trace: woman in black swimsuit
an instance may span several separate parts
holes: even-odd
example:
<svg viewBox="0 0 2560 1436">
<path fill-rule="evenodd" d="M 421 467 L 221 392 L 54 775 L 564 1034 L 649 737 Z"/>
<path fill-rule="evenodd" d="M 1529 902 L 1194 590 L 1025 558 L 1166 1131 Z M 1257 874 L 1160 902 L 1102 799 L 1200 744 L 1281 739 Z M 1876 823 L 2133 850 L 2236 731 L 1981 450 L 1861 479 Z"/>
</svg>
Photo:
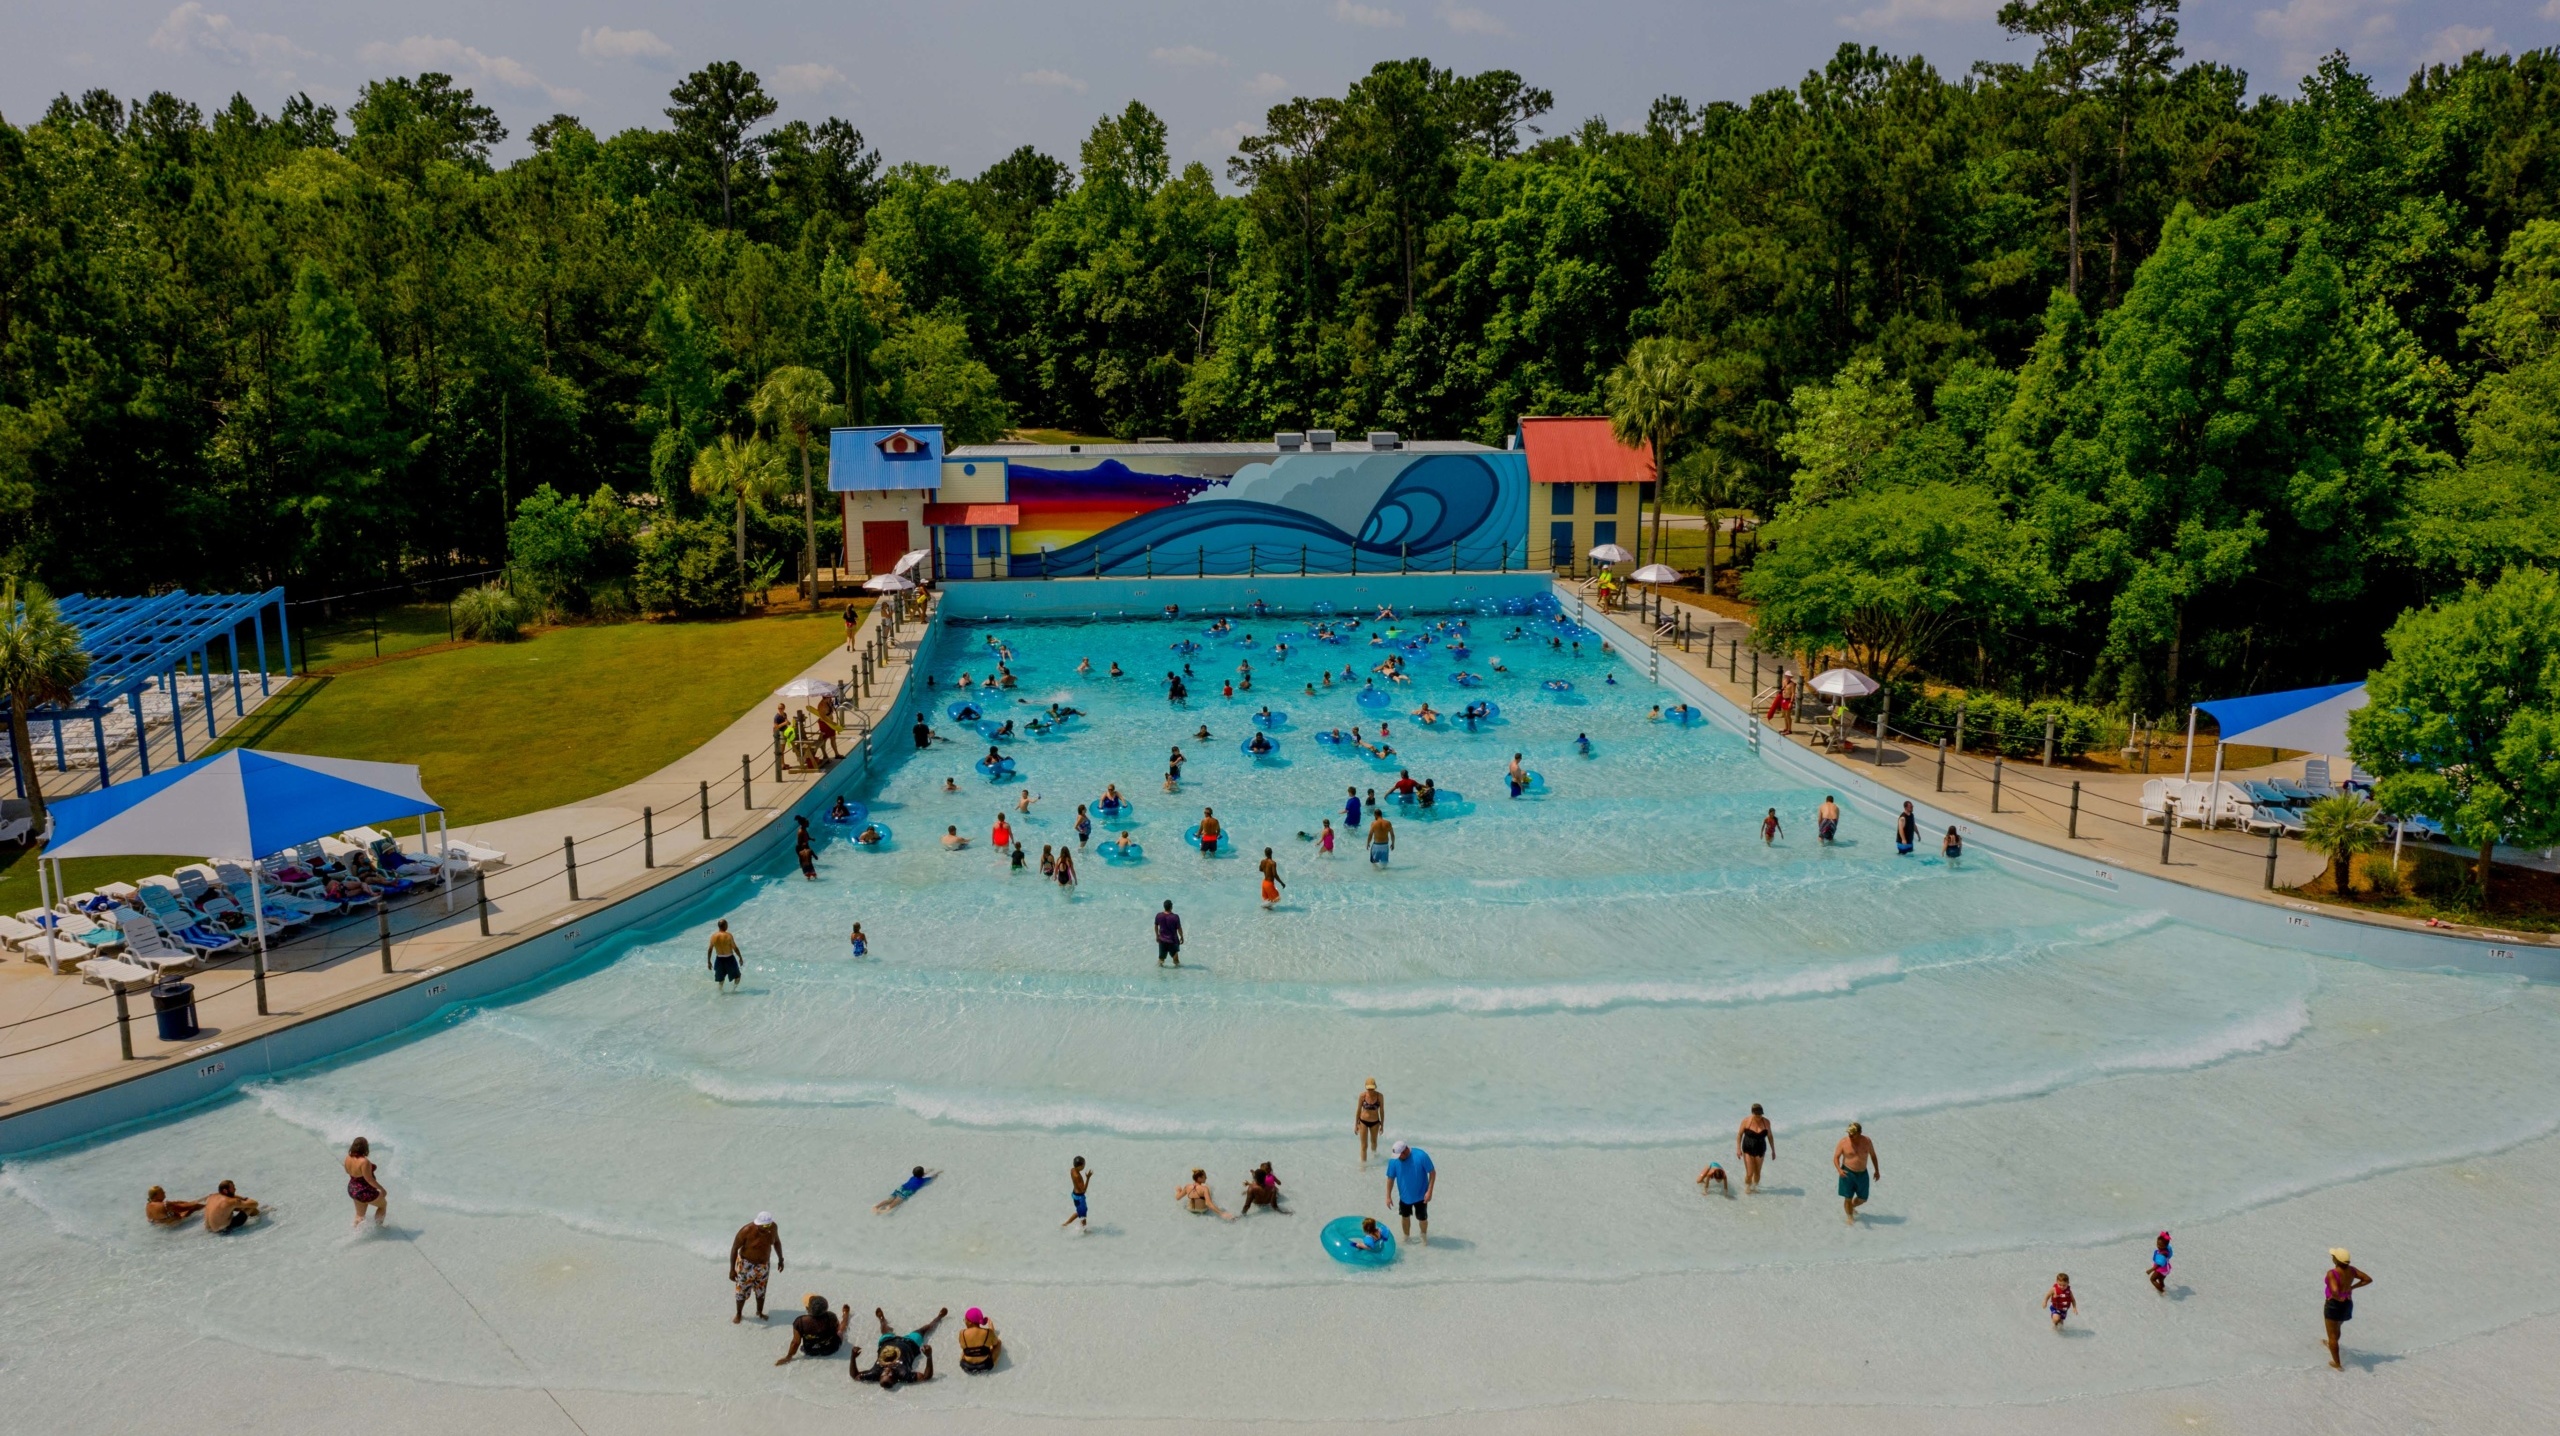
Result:
<svg viewBox="0 0 2560 1436">
<path fill-rule="evenodd" d="M 347 1191 L 355 1206 L 354 1226 L 361 1227 L 367 1208 L 372 1208 L 378 1227 L 387 1218 L 387 1192 L 378 1181 L 378 1174 L 370 1157 L 368 1138 L 359 1136 L 353 1139 L 343 1165 L 348 1177 Z"/>
<path fill-rule="evenodd" d="M 1384 1101 L 1374 1078 L 1369 1078 L 1359 1098 L 1355 1114 L 1355 1129 L 1359 1136 L 1362 1162 L 1364 1166 L 1375 1148 L 1379 1145 L 1384 1119 Z"/>
<path fill-rule="evenodd" d="M 1746 1193 L 1755 1191 L 1760 1179 L 1763 1159 L 1774 1157 L 1774 1132 L 1759 1103 L 1750 1107 L 1750 1114 L 1738 1128 L 1736 1154 L 1744 1166 L 1744 1189 Z"/>
</svg>

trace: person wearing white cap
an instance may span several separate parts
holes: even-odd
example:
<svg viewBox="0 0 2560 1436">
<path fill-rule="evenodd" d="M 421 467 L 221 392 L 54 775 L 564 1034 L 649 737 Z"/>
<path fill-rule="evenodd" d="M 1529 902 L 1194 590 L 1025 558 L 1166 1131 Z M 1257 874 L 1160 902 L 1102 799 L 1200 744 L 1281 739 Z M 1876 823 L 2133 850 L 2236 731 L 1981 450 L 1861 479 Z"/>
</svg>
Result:
<svg viewBox="0 0 2560 1436">
<path fill-rule="evenodd" d="M 766 1294 L 770 1275 L 786 1266 L 775 1217 L 769 1212 L 759 1211 L 752 1222 L 740 1228 L 733 1239 L 729 1257 L 729 1274 L 735 1289 L 733 1324 L 743 1321 L 743 1307 L 751 1294 L 754 1298 L 760 1322 L 766 1319 Z"/>
<path fill-rule="evenodd" d="M 1403 1234 L 1410 1238 L 1416 1221 L 1420 1223 L 1422 1244 L 1428 1246 L 1428 1204 L 1436 1188 L 1436 1168 L 1427 1152 L 1399 1140 L 1391 1146 L 1386 1166 L 1387 1200 L 1397 1208 Z"/>
</svg>

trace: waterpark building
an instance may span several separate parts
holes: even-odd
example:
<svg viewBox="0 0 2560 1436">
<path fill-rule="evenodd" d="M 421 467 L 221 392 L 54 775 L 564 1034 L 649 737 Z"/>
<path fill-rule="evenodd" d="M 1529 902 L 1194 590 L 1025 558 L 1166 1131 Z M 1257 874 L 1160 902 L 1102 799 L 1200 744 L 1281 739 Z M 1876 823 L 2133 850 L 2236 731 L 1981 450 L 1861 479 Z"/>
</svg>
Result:
<svg viewBox="0 0 2560 1436">
<path fill-rule="evenodd" d="M 947 445 L 938 425 L 899 425 L 836 429 L 831 439 L 829 483 L 842 505 L 846 570 L 867 575 L 888 572 L 906 553 L 927 549 L 941 580 L 1168 574 L 1575 568 L 1595 544 L 1617 541 L 1617 513 L 1633 513 L 1650 464 L 1644 452 L 1617 444 L 1605 419 L 1530 418 L 1504 450 L 1464 441 L 1413 440 L 1377 431 L 1352 441 L 1325 430 L 1280 433 L 1270 441 Z"/>
</svg>

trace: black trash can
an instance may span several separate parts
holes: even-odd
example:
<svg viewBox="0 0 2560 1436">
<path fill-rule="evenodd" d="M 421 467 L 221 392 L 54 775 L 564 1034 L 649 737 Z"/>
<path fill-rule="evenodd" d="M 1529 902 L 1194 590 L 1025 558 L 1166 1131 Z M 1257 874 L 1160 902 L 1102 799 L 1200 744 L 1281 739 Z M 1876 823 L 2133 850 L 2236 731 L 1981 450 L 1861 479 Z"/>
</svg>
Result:
<svg viewBox="0 0 2560 1436">
<path fill-rule="evenodd" d="M 151 992 L 159 1036 L 162 1041 L 178 1041 L 195 1037 L 200 1033 L 195 1011 L 193 985 L 186 982 L 167 982 L 154 987 Z"/>
</svg>

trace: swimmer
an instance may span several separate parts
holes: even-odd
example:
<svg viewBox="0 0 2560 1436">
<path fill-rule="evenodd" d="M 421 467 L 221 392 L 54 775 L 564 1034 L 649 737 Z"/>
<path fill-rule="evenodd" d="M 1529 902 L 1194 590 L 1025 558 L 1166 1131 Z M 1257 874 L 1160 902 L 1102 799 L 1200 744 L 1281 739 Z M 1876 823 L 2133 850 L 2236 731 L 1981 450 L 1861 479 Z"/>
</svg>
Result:
<svg viewBox="0 0 2560 1436">
<path fill-rule="evenodd" d="M 1248 746 L 1251 752 L 1257 755 L 1269 754 L 1273 747 L 1272 742 L 1266 734 L 1257 732 L 1250 741 Z"/>
<path fill-rule="evenodd" d="M 1718 1186 L 1723 1187 L 1723 1194 L 1730 1199 L 1733 1195 L 1731 1181 L 1719 1162 L 1711 1161 L 1696 1179 L 1696 1184 L 1701 1187 L 1702 1195 L 1712 1195 Z"/>
<path fill-rule="evenodd" d="M 1664 720 L 1664 714 L 1662 708 L 1658 705 L 1654 705 L 1647 714 L 1646 721 L 1651 722 L 1660 722 Z"/>
<path fill-rule="evenodd" d="M 1506 674 L 1509 670 L 1498 655 L 1492 658 L 1490 666 L 1494 672 Z"/>
<path fill-rule="evenodd" d="M 1393 826 L 1382 812 L 1377 812 L 1368 830 L 1369 859 L 1373 866 L 1383 867 L 1388 866 L 1395 843 Z"/>
<path fill-rule="evenodd" d="M 1085 804 L 1078 804 L 1074 828 L 1080 849 L 1088 843 L 1092 829 L 1092 823 Z"/>
<path fill-rule="evenodd" d="M 1782 826 L 1775 808 L 1769 808 L 1761 824 L 1764 846 L 1772 846 L 1775 840 L 1782 835 Z"/>
<path fill-rule="evenodd" d="M 1613 670 L 1604 675 L 1604 684 L 1608 686 L 1617 686 L 1617 679 Z M 1606 650 L 1606 645 L 1604 645 L 1604 653 Z"/>
<path fill-rule="evenodd" d="M 969 840 L 957 833 L 955 824 L 946 827 L 946 833 L 941 841 L 946 850 L 956 851 L 966 848 Z"/>
<path fill-rule="evenodd" d="M 1038 797 L 1026 789 L 1020 791 L 1015 807 L 1015 812 L 1028 814 L 1033 804 L 1039 801 Z"/>
<path fill-rule="evenodd" d="M 868 940 L 860 923 L 856 921 L 849 937 L 852 956 L 860 958 L 868 956 Z"/>
<path fill-rule="evenodd" d="M 161 1186 L 153 1186 L 148 1190 L 145 1208 L 146 1220 L 157 1226 L 179 1226 L 202 1211 L 204 1203 L 181 1200 L 170 1200 Z"/>
<path fill-rule="evenodd" d="M 1075 671 L 1081 675 L 1091 674 L 1092 668 L 1089 656 L 1081 659 Z"/>
<path fill-rule="evenodd" d="M 1286 885 L 1279 875 L 1278 865 L 1272 849 L 1267 846 L 1260 865 L 1262 902 L 1266 911 L 1277 907 L 1280 892 Z"/>
<path fill-rule="evenodd" d="M 1336 836 L 1330 818 L 1323 820 L 1318 839 L 1318 854 L 1329 857 L 1335 852 Z"/>
<path fill-rule="evenodd" d="M 2072 1291 L 2067 1273 L 2057 1273 L 2054 1283 L 2047 1296 L 2045 1304 L 2050 1315 L 2053 1329 L 2060 1330 L 2068 1314 L 2077 1307 L 2076 1297 Z"/>
<path fill-rule="evenodd" d="M 1110 664 L 1108 672 L 1111 678 L 1124 678 L 1126 675 L 1117 661 L 1113 660 Z"/>
<path fill-rule="evenodd" d="M 1316 686 L 1312 683 L 1307 683 L 1304 689 L 1304 696 L 1312 697 L 1317 695 Z"/>
<path fill-rule="evenodd" d="M 1591 742 L 1588 738 L 1586 733 L 1578 733 L 1575 742 L 1577 748 L 1581 755 L 1588 757 L 1592 755 L 1593 750 Z"/>
<path fill-rule="evenodd" d="M 946 777 L 944 792 L 954 794 L 959 792 L 955 777 Z"/>
<path fill-rule="evenodd" d="M 1224 1220 L 1234 1221 L 1235 1217 L 1217 1205 L 1205 1175 L 1205 1169 L 1194 1168 L 1191 1174 L 1191 1182 L 1177 1186 L 1176 1199 L 1186 1203 L 1189 1210 L 1195 1214 L 1214 1213 Z"/>
<path fill-rule="evenodd" d="M 1417 796 L 1418 806 L 1427 811 L 1435 808 L 1437 792 L 1435 780 L 1425 779 L 1419 787 Z"/>
<path fill-rule="evenodd" d="M 1195 740 L 1206 742 L 1211 739 L 1211 731 L 1204 723 L 1194 733 Z"/>
<path fill-rule="evenodd" d="M 921 1166 L 915 1166 L 908 1177 L 888 1196 L 873 1207 L 874 1214 L 885 1214 L 898 1208 L 942 1173 L 937 1169 L 929 1171 Z"/>
<path fill-rule="evenodd" d="M 1430 706 L 1427 700 L 1411 715 L 1426 725 L 1437 723 L 1441 715 Z"/>
<path fill-rule="evenodd" d="M 2150 1255 L 2148 1277 L 2156 1292 L 2165 1294 L 2165 1281 L 2171 1270 L 2173 1252 L 2170 1232 L 2162 1231 L 2157 1236 L 2154 1249 Z"/>
<path fill-rule="evenodd" d="M 734 993 L 742 979 L 742 953 L 726 919 L 720 919 L 707 945 L 706 961 L 715 978 L 715 990 L 725 989 Z"/>
<path fill-rule="evenodd" d="M 1736 1154 L 1744 1168 L 1744 1192 L 1755 1192 L 1760 1181 L 1763 1161 L 1775 1159 L 1774 1126 L 1766 1117 L 1760 1104 L 1755 1103 L 1750 1106 L 1750 1114 L 1739 1126 L 1736 1138 Z"/>
<path fill-rule="evenodd" d="M 1333 679 L 1329 670 L 1319 676 L 1321 676 L 1322 685 L 1327 688 L 1333 687 Z M 1308 690 L 1312 693 L 1314 691 L 1312 687 Z"/>
<path fill-rule="evenodd" d="M 877 846 L 884 840 L 884 836 L 876 822 L 867 824 L 855 840 L 858 845 Z"/>
<path fill-rule="evenodd" d="M 1951 862 L 1961 858 L 1963 851 L 1963 840 L 1957 827 L 1949 826 L 1942 842 L 1942 852 L 1945 858 Z"/>
<path fill-rule="evenodd" d="M 1383 1231 L 1376 1219 L 1363 1217 L 1360 1234 L 1350 1239 L 1348 1244 L 1356 1250 L 1373 1253 L 1382 1250 L 1386 1239 Z"/>
<path fill-rule="evenodd" d="M 1838 1194 L 1842 1200 L 1845 1223 L 1855 1225 L 1857 1210 L 1868 1202 L 1872 1182 L 1881 1180 L 1880 1158 L 1871 1139 L 1863 1136 L 1861 1123 L 1852 1122 L 1835 1148 L 1834 1157 Z"/>
<path fill-rule="evenodd" d="M 1072 853 L 1062 846 L 1059 850 L 1057 866 L 1054 876 L 1058 885 L 1071 894 L 1077 882 L 1077 874 Z"/>
</svg>

